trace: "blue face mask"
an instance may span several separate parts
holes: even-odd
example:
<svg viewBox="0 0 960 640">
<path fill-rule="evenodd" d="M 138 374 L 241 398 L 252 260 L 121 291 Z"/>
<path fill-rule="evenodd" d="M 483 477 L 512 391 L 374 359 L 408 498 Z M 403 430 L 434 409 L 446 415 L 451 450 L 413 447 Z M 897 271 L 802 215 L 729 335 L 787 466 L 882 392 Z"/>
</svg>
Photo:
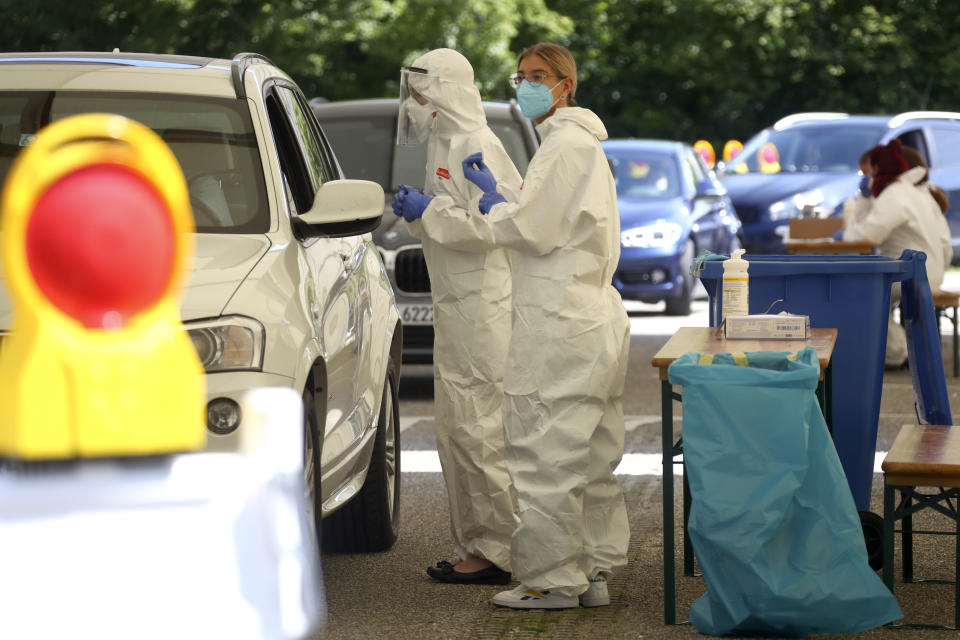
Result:
<svg viewBox="0 0 960 640">
<path fill-rule="evenodd" d="M 554 100 L 552 94 L 552 88 L 549 88 L 542 84 L 534 83 L 524 80 L 517 89 L 517 99 L 522 113 L 526 118 L 533 119 L 539 118 L 547 114 L 559 98 Z M 557 83 L 554 88 L 561 83 Z"/>
</svg>

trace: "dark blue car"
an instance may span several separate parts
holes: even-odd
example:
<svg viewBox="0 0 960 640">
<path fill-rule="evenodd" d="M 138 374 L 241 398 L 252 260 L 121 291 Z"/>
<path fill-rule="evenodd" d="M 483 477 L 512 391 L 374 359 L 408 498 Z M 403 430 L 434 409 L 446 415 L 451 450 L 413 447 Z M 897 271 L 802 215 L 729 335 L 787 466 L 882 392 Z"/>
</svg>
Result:
<svg viewBox="0 0 960 640">
<path fill-rule="evenodd" d="M 689 144 L 672 141 L 630 139 L 626 140 L 609 140 L 602 143 L 615 177 L 621 225 L 621 258 L 613 282 L 624 299 L 653 303 L 665 301 L 667 315 L 688 315 L 695 282 L 691 269 L 695 256 L 706 249 L 716 253 L 727 253 L 739 247 L 738 233 L 740 223 L 724 187 Z"/>
<path fill-rule="evenodd" d="M 752 137 L 732 161 L 718 172 L 733 201 L 742 224 L 741 240 L 748 253 L 785 253 L 784 241 L 791 217 L 825 217 L 836 214 L 845 199 L 856 194 L 859 175 L 858 159 L 864 151 L 895 138 L 917 150 L 930 169 L 930 179 L 948 192 L 951 202 L 946 216 L 952 232 L 955 262 L 960 256 L 960 113 L 936 112 L 906 112 L 894 116 L 854 115 L 842 113 L 800 113 L 785 117 Z"/>
</svg>

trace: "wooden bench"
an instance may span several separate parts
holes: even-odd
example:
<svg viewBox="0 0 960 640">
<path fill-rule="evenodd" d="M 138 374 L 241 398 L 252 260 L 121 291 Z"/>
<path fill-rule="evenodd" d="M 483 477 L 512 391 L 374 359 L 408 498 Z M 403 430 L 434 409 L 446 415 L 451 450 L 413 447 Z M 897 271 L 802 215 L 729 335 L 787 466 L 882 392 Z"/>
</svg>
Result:
<svg viewBox="0 0 960 640">
<path fill-rule="evenodd" d="M 949 319 L 952 325 L 952 331 L 953 341 L 952 345 L 953 359 L 953 377 L 960 377 L 960 344 L 958 340 L 958 334 L 960 334 L 960 330 L 958 330 L 958 306 L 960 306 L 960 293 L 937 290 L 932 290 L 933 300 L 937 320 L 938 328 L 941 317 L 945 317 Z"/>
<path fill-rule="evenodd" d="M 946 628 L 960 629 L 960 555 L 960 439 L 960 426 L 940 425 L 905 425 L 900 431 L 882 464 L 884 475 L 884 492 L 883 579 L 892 593 L 894 588 L 894 525 L 897 520 L 902 520 L 902 570 L 904 583 L 913 582 L 913 533 L 955 535 L 954 601 L 954 626 Z M 955 521 L 955 531 L 913 531 L 912 514 L 926 508 L 931 508 Z M 918 487 L 933 487 L 936 492 L 918 492 Z M 900 494 L 900 503 L 896 504 L 896 493 Z"/>
</svg>

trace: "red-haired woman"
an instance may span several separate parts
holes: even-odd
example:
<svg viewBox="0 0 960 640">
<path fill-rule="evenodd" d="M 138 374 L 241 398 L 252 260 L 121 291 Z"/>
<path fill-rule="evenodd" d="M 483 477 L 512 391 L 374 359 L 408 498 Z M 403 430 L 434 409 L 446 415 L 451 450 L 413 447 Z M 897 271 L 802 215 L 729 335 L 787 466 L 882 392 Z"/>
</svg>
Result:
<svg viewBox="0 0 960 640">
<path fill-rule="evenodd" d="M 880 255 L 898 258 L 904 249 L 922 250 L 927 255 L 926 266 L 930 287 L 936 289 L 941 285 L 945 271 L 952 259 L 951 233 L 939 206 L 924 182 L 927 172 L 925 167 L 909 168 L 899 140 L 893 140 L 888 145 L 875 147 L 869 154 L 871 178 L 870 184 L 871 202 L 867 214 L 849 219 L 842 236 L 844 240 L 868 240 L 875 244 Z M 888 327 L 886 358 L 886 366 L 899 367 L 908 359 L 904 328 L 891 317 Z M 891 305 L 896 306 L 900 297 L 899 285 L 895 285 Z"/>
</svg>

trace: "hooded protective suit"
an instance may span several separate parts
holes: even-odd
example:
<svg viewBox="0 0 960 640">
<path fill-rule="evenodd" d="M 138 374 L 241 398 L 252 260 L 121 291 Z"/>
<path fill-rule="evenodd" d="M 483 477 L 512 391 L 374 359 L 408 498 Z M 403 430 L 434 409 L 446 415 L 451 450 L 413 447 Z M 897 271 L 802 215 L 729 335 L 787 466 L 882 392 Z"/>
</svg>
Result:
<svg viewBox="0 0 960 640">
<path fill-rule="evenodd" d="M 504 571 L 510 571 L 510 539 L 516 527 L 515 497 L 505 465 L 502 414 L 502 382 L 510 331 L 510 270 L 506 251 L 490 247 L 478 252 L 456 250 L 432 239 L 427 222 L 418 220 L 408 224 L 412 234 L 421 239 L 431 283 L 434 308 L 435 415 L 438 451 L 447 488 L 451 515 L 451 530 L 461 559 L 473 555 L 488 559 Z M 480 148 L 504 182 L 504 192 L 519 191 L 521 178 L 498 138 L 488 127 L 471 65 L 460 53 L 449 49 L 436 49 L 418 58 L 412 65 L 430 72 L 426 78 L 410 77 L 411 86 L 435 107 L 436 119 L 428 143 L 425 194 L 445 197 L 449 204 L 474 210 L 482 192 L 463 177 L 461 159 Z"/>
<path fill-rule="evenodd" d="M 453 208 L 448 198 L 434 198 L 421 219 L 435 240 L 455 249 L 480 250 L 491 245 L 510 248 L 513 270 L 513 327 L 504 382 L 504 418 L 507 465 L 518 494 L 520 524 L 513 538 L 512 559 L 514 573 L 526 587 L 573 595 L 586 591 L 588 579 L 625 565 L 629 531 L 624 499 L 614 471 L 622 456 L 624 443 L 622 400 L 629 345 L 629 323 L 620 296 L 611 283 L 620 253 L 620 227 L 614 181 L 600 141 L 608 137 L 602 123 L 590 110 L 566 106 L 536 127 L 543 143 L 529 166 L 519 200 L 495 205 L 485 217 Z"/>
<path fill-rule="evenodd" d="M 925 251 L 928 280 L 932 289 L 940 288 L 945 271 L 952 259 L 951 232 L 944 216 L 925 183 L 919 184 L 926 172 L 925 167 L 915 167 L 902 173 L 875 198 L 859 200 L 863 203 L 855 216 L 847 220 L 843 236 L 844 240 L 868 240 L 876 244 L 880 255 L 899 258 L 904 248 Z M 889 319 L 885 359 L 886 365 L 900 366 L 908 357 L 904 327 L 890 315 Z M 892 305 L 899 302 L 899 283 L 894 286 Z"/>
</svg>

